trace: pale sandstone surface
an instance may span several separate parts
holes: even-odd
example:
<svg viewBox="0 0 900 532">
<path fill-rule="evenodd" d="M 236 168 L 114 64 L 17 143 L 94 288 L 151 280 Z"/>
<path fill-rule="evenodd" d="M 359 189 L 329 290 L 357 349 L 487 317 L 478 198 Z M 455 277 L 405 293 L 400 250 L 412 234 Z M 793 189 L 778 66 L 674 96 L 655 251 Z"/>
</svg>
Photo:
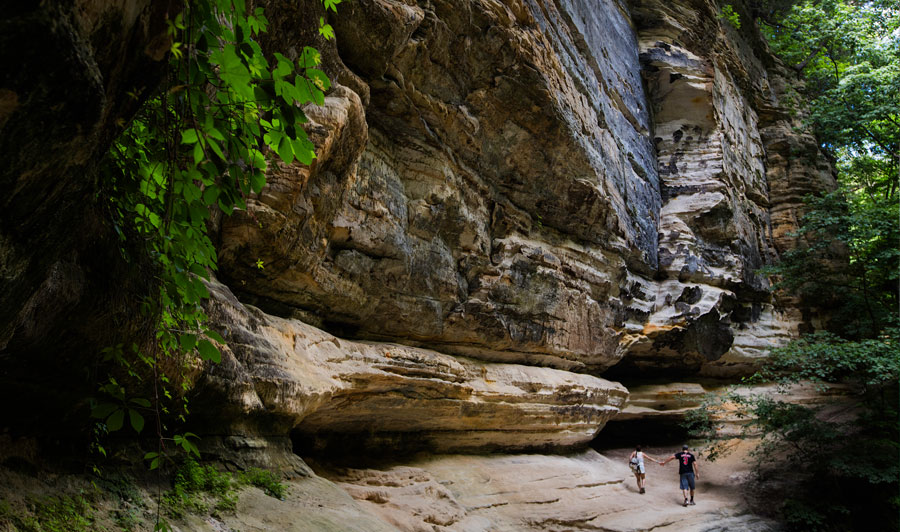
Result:
<svg viewBox="0 0 900 532">
<path fill-rule="evenodd" d="M 751 511 L 743 490 L 752 473 L 744 458 L 753 442 L 734 440 L 730 442 L 731 453 L 711 464 L 701 457 L 699 464 L 701 475 L 697 485 L 696 506 L 682 507 L 676 464 L 671 462 L 663 468 L 648 462 L 647 494 L 639 494 L 626 462 L 630 449 L 607 450 L 601 454 L 591 450 L 565 455 L 503 454 L 482 456 L 462 455 L 437 455 L 408 459 L 393 465 L 370 468 L 347 468 L 332 464 L 316 466 L 317 475 L 288 481 L 288 493 L 283 501 L 267 496 L 253 487 L 241 491 L 235 514 L 202 518 L 193 517 L 174 523 L 178 530 L 229 532 L 265 531 L 320 532 L 390 531 L 405 532 L 642 532 L 646 531 L 687 532 L 739 531 L 766 532 L 780 530 L 776 523 Z M 652 447 L 646 451 L 663 458 L 673 449 Z"/>
<path fill-rule="evenodd" d="M 487 2 L 422 4 L 366 0 L 349 6 L 335 21 L 340 57 L 361 80 L 370 99 L 336 89 L 323 112 L 312 111 L 313 130 L 323 135 L 318 162 L 309 170 L 279 170 L 274 177 L 279 186 L 251 201 L 250 215 L 224 220 L 221 251 L 224 279 L 250 301 L 282 314 L 295 312 L 332 330 L 366 338 L 398 340 L 482 358 L 574 369 L 602 369 L 618 361 L 623 289 L 634 299 L 639 291 L 631 271 L 651 272 L 656 264 L 656 225 L 659 204 L 654 157 L 634 35 L 615 2 L 600 11 L 579 3 Z M 262 275 L 249 270 L 251 255 L 268 264 Z M 331 151 L 336 145 L 356 158 L 335 161 Z"/>
<path fill-rule="evenodd" d="M 670 463 L 664 468 L 648 463 L 648 494 L 638 494 L 631 474 L 626 464 L 627 450 L 609 451 L 611 458 L 592 450 L 569 455 L 501 455 L 479 456 L 440 455 L 417 459 L 386 469 L 324 469 L 320 472 L 351 494 L 363 508 L 403 531 L 560 531 L 625 531 L 664 530 L 697 531 L 730 530 L 760 531 L 777 529 L 772 522 L 751 513 L 741 501 L 739 484 L 747 475 L 747 466 L 734 458 L 718 464 L 702 464 L 696 506 L 683 509 L 677 484 L 677 467 Z M 663 455 L 670 450 L 654 449 L 648 451 Z"/>
<path fill-rule="evenodd" d="M 229 344 L 222 349 L 223 363 L 209 367 L 196 387 L 202 391 L 194 408 L 215 434 L 286 438 L 292 430 L 316 438 L 352 434 L 354 439 L 413 436 L 417 444 L 439 452 L 453 450 L 530 449 L 586 445 L 628 397 L 623 386 L 597 377 L 549 368 L 484 362 L 396 344 L 345 341 L 297 320 L 273 317 L 238 302 L 223 285 L 211 283 L 213 299 L 208 311 Z"/>
<path fill-rule="evenodd" d="M 771 522 L 748 510 L 745 488 L 751 473 L 743 459 L 752 442 L 731 441 L 731 453 L 711 464 L 701 457 L 696 507 L 681 508 L 675 463 L 662 468 L 648 463 L 647 494 L 639 495 L 625 461 L 631 449 L 577 452 L 565 455 L 510 454 L 474 455 L 422 455 L 396 459 L 391 464 L 350 468 L 335 459 L 326 465 L 313 462 L 316 472 L 285 480 L 286 494 L 280 501 L 251 486 L 238 490 L 235 511 L 190 512 L 184 517 L 166 519 L 174 530 L 185 532 L 415 532 L 646 531 L 777 531 Z M 54 471 L 35 477 L 0 466 L 0 495 L 16 509 L 27 503 L 29 497 L 41 499 L 52 489 L 54 496 L 85 494 L 97 478 Z M 153 530 L 159 478 L 145 474 L 125 504 L 120 494 L 93 499 L 94 525 L 99 529 L 120 529 L 123 511 L 135 518 L 134 530 Z M 673 451 L 669 448 L 648 448 L 649 453 L 662 457 Z M 194 494 L 196 503 L 214 505 L 216 500 Z"/>
<path fill-rule="evenodd" d="M 324 106 L 307 110 L 319 158 L 311 167 L 281 166 L 271 173 L 267 189 L 249 200 L 249 210 L 222 221 L 220 255 L 224 280 L 241 298 L 277 315 L 298 317 L 340 336 L 399 342 L 482 359 L 597 373 L 623 360 L 615 370 L 625 373 L 661 372 L 726 377 L 749 372 L 767 349 L 791 339 L 810 317 L 771 299 L 767 280 L 755 273 L 791 245 L 786 233 L 796 226 L 800 193 L 833 187 L 830 167 L 782 104 L 791 86 L 754 29 L 738 31 L 719 20 L 713 2 L 638 3 L 528 0 L 456 2 L 359 0 L 336 15 L 337 47 L 321 41 L 325 66 L 337 81 Z M 296 53 L 290 9 L 283 10 L 272 43 Z M 799 148 L 810 156 L 802 160 L 788 157 Z M 262 272 L 253 266 L 259 258 L 267 265 Z"/>
</svg>

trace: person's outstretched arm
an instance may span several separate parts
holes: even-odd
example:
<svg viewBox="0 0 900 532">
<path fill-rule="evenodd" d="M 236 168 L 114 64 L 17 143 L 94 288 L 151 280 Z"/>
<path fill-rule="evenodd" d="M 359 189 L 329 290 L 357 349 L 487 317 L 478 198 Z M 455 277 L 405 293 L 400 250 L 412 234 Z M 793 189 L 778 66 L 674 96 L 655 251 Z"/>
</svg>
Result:
<svg viewBox="0 0 900 532">
<path fill-rule="evenodd" d="M 663 466 L 667 463 L 675 458 L 675 456 L 673 455 L 671 455 L 664 461 L 658 463 L 662 466 Z"/>
<path fill-rule="evenodd" d="M 644 456 L 655 462 L 659 462 L 660 459 L 648 454 L 649 453 L 643 452 Z"/>
</svg>

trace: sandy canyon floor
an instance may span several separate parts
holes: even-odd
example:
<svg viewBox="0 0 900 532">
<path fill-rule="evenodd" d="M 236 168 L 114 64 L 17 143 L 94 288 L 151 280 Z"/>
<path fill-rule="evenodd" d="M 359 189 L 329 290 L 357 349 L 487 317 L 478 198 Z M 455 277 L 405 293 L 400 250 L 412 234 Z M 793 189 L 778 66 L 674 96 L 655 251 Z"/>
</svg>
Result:
<svg viewBox="0 0 900 532">
<path fill-rule="evenodd" d="M 585 450 L 565 455 L 516 454 L 411 456 L 400 462 L 378 462 L 354 467 L 308 460 L 315 473 L 288 480 L 284 499 L 272 498 L 253 486 L 240 489 L 234 510 L 191 513 L 170 522 L 174 530 L 216 532 L 397 532 L 572 532 L 591 531 L 624 532 L 651 531 L 657 532 L 778 531 L 778 524 L 751 511 L 761 507 L 750 466 L 745 460 L 753 442 L 732 439 L 733 452 L 713 463 L 701 459 L 695 506 L 683 507 L 675 461 L 661 467 L 649 462 L 645 494 L 640 494 L 626 461 L 631 449 Z M 90 479 L 84 476 L 14 471 L 0 468 L 0 532 L 15 530 L 8 517 L 34 509 L 30 501 L 91 492 Z M 123 530 L 122 515 L 128 515 L 129 530 L 152 530 L 157 508 L 153 496 L 158 492 L 151 482 L 134 481 L 132 497 L 125 499 L 108 490 L 93 498 L 90 525 L 72 530 Z M 677 448 L 646 448 L 651 455 L 666 456 Z"/>
<path fill-rule="evenodd" d="M 752 478 L 750 466 L 744 459 L 752 444 L 734 439 L 734 452 L 714 462 L 699 461 L 701 478 L 697 485 L 696 506 L 683 507 L 675 461 L 663 467 L 649 463 L 646 494 L 640 494 L 626 462 L 631 449 L 590 450 L 568 455 L 498 455 L 478 456 L 450 455 L 413 458 L 400 465 L 381 464 L 364 468 L 346 468 L 333 465 L 314 465 L 317 476 L 292 481 L 290 494 L 283 502 L 251 489 L 242 494 L 235 515 L 192 521 L 188 527 L 214 531 L 239 530 L 243 532 L 268 530 L 313 531 L 368 531 L 395 530 L 423 532 L 554 531 L 664 532 L 761 531 L 778 530 L 777 523 L 750 512 L 746 485 Z M 665 455 L 678 449 L 648 448 L 650 455 Z"/>
</svg>

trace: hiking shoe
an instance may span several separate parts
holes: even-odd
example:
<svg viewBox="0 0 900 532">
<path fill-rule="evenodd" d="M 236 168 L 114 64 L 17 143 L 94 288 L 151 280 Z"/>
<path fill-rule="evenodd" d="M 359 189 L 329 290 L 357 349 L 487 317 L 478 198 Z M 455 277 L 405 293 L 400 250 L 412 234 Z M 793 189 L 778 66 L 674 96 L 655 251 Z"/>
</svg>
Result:
<svg viewBox="0 0 900 532">
<path fill-rule="evenodd" d="M 644 494 L 645 493 L 645 489 L 643 488 L 640 489 L 640 494 Z"/>
<path fill-rule="evenodd" d="M 692 499 L 689 503 L 689 505 L 696 505 L 696 504 Z"/>
<path fill-rule="evenodd" d="M 689 504 L 687 499 L 686 498 L 683 504 L 683 507 L 687 507 L 688 505 Z"/>
</svg>

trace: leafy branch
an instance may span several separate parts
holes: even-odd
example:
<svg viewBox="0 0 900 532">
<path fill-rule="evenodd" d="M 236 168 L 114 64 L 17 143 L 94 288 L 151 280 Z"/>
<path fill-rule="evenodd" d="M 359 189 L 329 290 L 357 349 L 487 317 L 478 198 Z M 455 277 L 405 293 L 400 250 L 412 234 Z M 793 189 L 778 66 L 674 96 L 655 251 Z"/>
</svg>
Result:
<svg viewBox="0 0 900 532">
<path fill-rule="evenodd" d="M 130 262 L 150 264 L 149 289 L 141 305 L 141 314 L 152 325 L 153 339 L 144 345 L 118 346 L 104 351 L 104 358 L 121 368 L 99 388 L 100 395 L 92 409 L 92 416 L 104 423 L 107 433 L 122 429 L 126 418 L 137 433 L 143 431 L 147 413 L 157 417 L 158 450 L 147 458 L 154 466 L 165 453 L 166 441 L 192 454 L 199 454 L 190 433 L 165 437 L 166 427 L 160 418 L 170 412 L 165 404 L 180 395 L 183 400 L 179 420 L 184 420 L 187 409 L 184 397 L 190 386 L 189 369 L 198 362 L 220 363 L 225 337 L 210 327 L 201 302 L 211 296 L 204 283 L 217 268 L 216 248 L 209 236 L 209 222 L 217 211 L 227 215 L 247 207 L 247 199 L 265 187 L 267 170 L 274 160 L 310 164 L 315 157 L 314 147 L 302 126 L 308 121 L 302 107 L 309 104 L 322 105 L 331 81 L 319 67 L 321 58 L 317 50 L 306 46 L 293 59 L 277 52 L 267 57 L 257 40 L 267 30 L 268 22 L 262 8 L 251 9 L 245 0 L 194 0 L 183 4 L 180 11 L 167 21 L 171 46 L 165 79 L 115 141 L 104 161 L 103 195 L 120 239 L 122 256 Z M 134 390 L 146 390 L 145 377 L 152 378 L 153 398 L 131 397 Z M 326 38 L 333 38 L 333 29 L 321 18 L 318 31 Z M 325 8 L 334 11 L 340 0 L 322 0 Z"/>
</svg>

